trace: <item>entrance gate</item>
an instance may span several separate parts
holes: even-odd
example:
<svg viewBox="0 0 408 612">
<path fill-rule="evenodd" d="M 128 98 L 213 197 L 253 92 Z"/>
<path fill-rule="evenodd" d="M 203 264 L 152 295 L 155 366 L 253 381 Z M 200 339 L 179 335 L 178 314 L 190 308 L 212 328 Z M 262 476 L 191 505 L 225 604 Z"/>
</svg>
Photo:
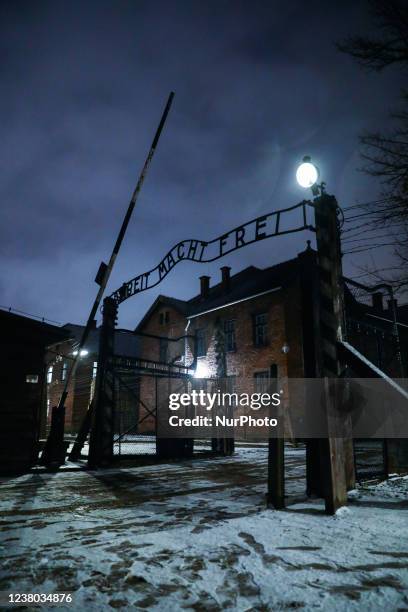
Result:
<svg viewBox="0 0 408 612">
<path fill-rule="evenodd" d="M 350 421 L 349 416 L 341 412 L 340 406 L 332 402 L 329 381 L 339 375 L 340 366 L 337 354 L 337 344 L 342 326 L 342 297 L 340 293 L 341 264 L 337 214 L 339 209 L 335 198 L 326 194 L 322 184 L 313 202 L 304 201 L 290 208 L 259 217 L 209 242 L 194 240 L 183 241 L 174 246 L 157 266 L 125 283 L 103 302 L 103 322 L 101 326 L 98 368 L 92 414 L 87 420 L 91 432 L 88 466 L 93 467 L 108 466 L 116 455 L 128 454 L 132 449 L 136 455 L 140 450 L 154 452 L 153 438 L 157 428 L 157 418 L 160 411 L 157 390 L 165 379 L 185 385 L 191 382 L 195 369 L 195 345 L 191 362 L 186 364 L 186 343 L 194 344 L 194 339 L 178 338 L 184 342 L 183 350 L 169 354 L 168 349 L 174 345 L 171 339 L 148 335 L 143 336 L 142 357 L 135 360 L 124 355 L 116 356 L 114 350 L 114 333 L 118 305 L 135 294 L 157 285 L 177 263 L 188 259 L 199 262 L 212 261 L 252 243 L 271 237 L 309 229 L 316 231 L 318 251 L 318 279 L 317 298 L 312 321 L 316 328 L 316 375 L 326 379 L 325 396 L 327 419 L 327 437 L 324 442 L 308 445 L 308 490 L 325 498 L 326 512 L 331 513 L 347 502 L 347 488 L 354 483 Z M 269 455 L 268 502 L 278 509 L 284 506 L 284 448 L 283 435 L 269 442 Z M 156 453 L 166 457 L 192 456 L 192 441 L 167 439 L 156 442 Z M 233 452 L 233 440 L 224 438 L 212 444 L 213 450 L 229 454 Z M 140 388 L 150 380 L 155 381 L 148 401 Z M 309 209 L 315 209 L 315 228 L 308 221 Z M 219 378 L 225 376 L 220 369 Z"/>
<path fill-rule="evenodd" d="M 175 339 L 134 331 L 139 340 L 141 357 L 137 357 L 115 354 L 113 341 L 117 306 L 110 297 L 104 300 L 103 321 L 100 337 L 99 358 L 95 396 L 87 420 L 87 428 L 82 431 L 71 455 L 72 460 L 77 458 L 90 428 L 89 466 L 96 467 L 107 465 L 116 458 L 143 456 L 156 456 L 164 458 L 192 457 L 193 453 L 214 452 L 230 455 L 234 450 L 230 439 L 209 439 L 197 441 L 194 450 L 194 440 L 178 437 L 161 437 L 159 430 L 159 418 L 169 419 L 169 394 L 174 393 L 185 393 L 203 383 L 194 377 L 196 370 L 196 336 L 184 335 Z M 191 416 L 188 406 L 178 412 L 179 416 Z M 211 384 L 217 384 L 215 378 Z"/>
<path fill-rule="evenodd" d="M 159 416 L 171 392 L 181 393 L 187 391 L 194 371 L 193 364 L 184 364 L 184 354 L 180 357 L 179 350 L 190 337 L 186 336 L 175 339 L 159 337 L 148 334 L 137 334 L 141 342 L 143 355 L 143 344 L 150 346 L 147 354 L 152 355 L 156 354 L 155 345 L 162 346 L 165 341 L 168 356 L 162 355 L 162 361 L 118 355 L 113 355 L 114 403 L 114 423 L 113 454 L 114 458 L 141 456 L 166 456 L 166 443 L 157 437 Z M 182 454 L 187 455 L 192 453 L 192 444 L 183 443 L 174 449 L 175 455 Z"/>
<path fill-rule="evenodd" d="M 135 277 L 124 284 L 104 301 L 104 320 L 101 331 L 98 370 L 93 413 L 85 420 L 91 428 L 89 466 L 108 465 L 113 457 L 115 433 L 115 404 L 116 382 L 113 344 L 117 305 L 133 295 L 158 285 L 177 263 L 182 261 L 211 262 L 248 245 L 271 237 L 307 230 L 316 231 L 319 273 L 318 308 L 314 316 L 320 336 L 316 353 L 317 374 L 327 380 L 339 375 L 339 361 L 337 353 L 337 342 L 342 337 L 342 302 L 339 289 L 341 274 L 340 240 L 338 216 L 342 214 L 335 198 L 325 193 L 325 183 L 312 183 L 313 201 L 305 200 L 289 208 L 263 215 L 233 229 L 210 241 L 191 239 L 179 242 L 169 251 L 156 267 Z M 326 511 L 332 513 L 347 502 L 347 487 L 353 479 L 349 471 L 351 439 L 348 416 L 341 413 L 337 404 L 331 400 L 330 390 L 328 382 L 325 388 L 325 406 L 327 421 L 327 441 L 323 444 L 315 444 L 308 454 L 310 486 L 325 497 Z M 148 168 L 150 164 L 175 94 L 171 93 L 122 224 L 108 263 L 102 262 L 95 279 L 99 288 L 78 348 L 78 356 L 84 347 L 118 254 Z M 269 461 L 270 471 L 268 499 L 277 509 L 284 505 L 283 468 L 283 438 L 269 445 Z M 76 357 L 66 379 L 58 408 L 63 411 L 68 391 L 68 383 L 78 364 Z M 324 487 L 320 486 L 319 464 L 324 464 Z M 315 226 L 311 224 L 308 218 L 310 210 L 314 210 Z M 225 439 L 225 448 L 232 452 L 233 445 Z M 82 437 L 87 429 L 84 425 Z"/>
</svg>

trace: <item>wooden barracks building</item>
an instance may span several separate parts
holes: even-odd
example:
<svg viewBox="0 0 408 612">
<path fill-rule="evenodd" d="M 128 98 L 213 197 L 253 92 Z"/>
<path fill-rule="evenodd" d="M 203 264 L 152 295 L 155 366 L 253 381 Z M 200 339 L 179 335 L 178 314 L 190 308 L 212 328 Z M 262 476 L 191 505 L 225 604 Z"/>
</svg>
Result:
<svg viewBox="0 0 408 612">
<path fill-rule="evenodd" d="M 0 414 L 1 421 L 0 434 L 0 473 L 24 472 L 36 463 L 39 449 L 38 443 L 41 433 L 41 427 L 45 414 L 47 390 L 46 386 L 47 366 L 46 354 L 48 345 L 55 342 L 62 342 L 66 337 L 66 333 L 62 328 L 47 322 L 9 310 L 0 309 L 1 354 L 0 359 L 0 383 L 1 391 Z"/>
</svg>

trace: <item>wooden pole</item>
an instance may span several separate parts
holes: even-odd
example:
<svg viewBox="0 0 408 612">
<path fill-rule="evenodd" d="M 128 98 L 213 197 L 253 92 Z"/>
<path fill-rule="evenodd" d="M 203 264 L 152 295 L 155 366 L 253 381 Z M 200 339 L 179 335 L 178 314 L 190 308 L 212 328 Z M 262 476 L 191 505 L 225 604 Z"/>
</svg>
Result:
<svg viewBox="0 0 408 612">
<path fill-rule="evenodd" d="M 318 364 L 319 376 L 324 379 L 324 397 L 327 420 L 327 437 L 319 442 L 325 500 L 326 512 L 333 515 L 340 506 L 347 504 L 347 489 L 353 486 L 351 482 L 354 472 L 350 465 L 353 457 L 352 448 L 352 429 L 350 416 L 342 412 L 337 400 L 335 383 L 341 372 L 337 348 L 338 341 L 342 339 L 343 329 L 343 291 L 340 240 L 337 215 L 338 207 L 336 198 L 323 193 L 315 199 L 315 222 L 318 253 L 319 293 L 319 353 Z"/>
<path fill-rule="evenodd" d="M 275 437 L 270 437 L 268 443 L 268 460 L 267 505 L 276 509 L 283 509 L 285 505 L 284 451 L 284 422 L 283 411 L 280 407 L 278 411 L 278 424 L 276 428 L 273 428 L 273 433 Z M 278 374 L 277 365 L 272 365 L 270 371 L 270 394 L 276 393 L 278 388 Z M 271 412 L 270 417 L 275 418 L 276 414 Z"/>
<path fill-rule="evenodd" d="M 113 450 L 115 407 L 115 385 L 113 365 L 114 347 L 115 325 L 117 314 L 117 306 L 113 299 L 108 297 L 103 302 L 103 320 L 100 332 L 99 345 L 98 367 L 95 387 L 94 406 L 91 430 L 88 465 L 93 468 L 102 467 L 110 464 L 113 457 Z"/>
<path fill-rule="evenodd" d="M 268 453 L 268 482 L 267 505 L 276 509 L 282 509 L 285 507 L 284 490 L 284 439 L 280 433 L 278 438 L 269 438 Z"/>
</svg>

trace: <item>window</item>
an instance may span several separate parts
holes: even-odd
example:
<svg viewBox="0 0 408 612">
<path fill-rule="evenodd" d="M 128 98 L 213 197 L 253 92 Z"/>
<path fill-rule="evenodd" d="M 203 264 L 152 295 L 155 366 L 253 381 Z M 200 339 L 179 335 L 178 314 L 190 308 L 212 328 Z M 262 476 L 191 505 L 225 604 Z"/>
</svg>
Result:
<svg viewBox="0 0 408 612">
<path fill-rule="evenodd" d="M 167 363 L 167 358 L 168 342 L 166 338 L 160 338 L 160 344 L 159 351 L 160 349 L 159 361 L 162 363 Z"/>
<path fill-rule="evenodd" d="M 61 375 L 61 379 L 62 381 L 66 380 L 68 367 L 68 364 L 65 360 L 62 365 Z"/>
<path fill-rule="evenodd" d="M 48 367 L 47 374 L 47 382 L 49 385 L 52 381 L 53 370 L 53 366 L 52 365 Z"/>
<path fill-rule="evenodd" d="M 29 374 L 27 375 L 26 376 L 26 383 L 30 383 L 34 384 L 38 383 L 39 379 L 39 376 L 34 374 Z"/>
<path fill-rule="evenodd" d="M 97 362 L 93 362 L 92 379 L 95 379 L 97 374 L 97 368 L 98 364 Z"/>
<path fill-rule="evenodd" d="M 269 393 L 271 380 L 270 377 L 270 372 L 268 370 L 254 373 L 254 391 L 257 393 Z"/>
<path fill-rule="evenodd" d="M 197 357 L 201 357 L 206 355 L 206 346 L 205 329 L 201 328 L 196 330 L 196 343 Z"/>
<path fill-rule="evenodd" d="M 255 346 L 265 346 L 267 343 L 267 316 L 266 312 L 261 314 L 254 315 L 254 342 Z"/>
<path fill-rule="evenodd" d="M 159 315 L 159 319 L 160 325 L 168 324 L 170 320 L 170 315 L 169 311 L 164 311 L 166 312 L 161 312 Z"/>
<path fill-rule="evenodd" d="M 235 331 L 235 320 L 225 320 L 224 323 L 225 346 L 225 350 L 228 352 L 233 352 L 236 350 Z"/>
</svg>

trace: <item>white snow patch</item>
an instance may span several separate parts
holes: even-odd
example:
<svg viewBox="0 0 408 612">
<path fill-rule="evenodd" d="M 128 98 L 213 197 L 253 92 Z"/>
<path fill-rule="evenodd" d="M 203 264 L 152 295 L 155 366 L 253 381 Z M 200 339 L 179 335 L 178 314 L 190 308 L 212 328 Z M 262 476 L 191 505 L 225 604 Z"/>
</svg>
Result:
<svg viewBox="0 0 408 612">
<path fill-rule="evenodd" d="M 335 517 L 338 518 L 342 518 L 346 516 L 351 512 L 349 508 L 346 506 L 341 506 L 335 513 Z"/>
<path fill-rule="evenodd" d="M 233 611 L 302 609 L 332 611 L 391 610 L 408 609 L 408 478 L 403 478 L 357 487 L 349 496 L 351 506 L 340 509 L 335 517 L 325 516 L 323 500 L 307 500 L 304 495 L 304 450 L 290 448 L 286 454 L 287 509 L 283 511 L 265 510 L 267 449 L 244 447 L 231 457 L 98 471 L 32 474 L 21 477 L 0 479 L 2 494 L 0 505 L 0 541 L 2 548 L 0 590 L 11 592 L 46 592 L 73 591 L 74 603 L 60 610 L 82 609 L 93 612 L 109 609 L 165 611 L 172 610 L 229 610 Z"/>
</svg>

